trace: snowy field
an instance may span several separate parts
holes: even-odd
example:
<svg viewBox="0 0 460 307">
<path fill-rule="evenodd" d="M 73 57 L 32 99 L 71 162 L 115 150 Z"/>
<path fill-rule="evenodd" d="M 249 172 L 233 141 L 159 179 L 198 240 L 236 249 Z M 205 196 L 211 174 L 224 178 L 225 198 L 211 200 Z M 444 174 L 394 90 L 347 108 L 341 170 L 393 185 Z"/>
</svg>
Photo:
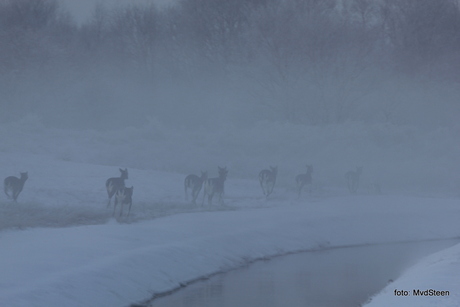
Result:
<svg viewBox="0 0 460 307">
<path fill-rule="evenodd" d="M 350 158 L 344 159 L 340 140 L 323 152 L 316 147 L 327 143 L 328 131 L 310 131 L 307 144 L 279 148 L 268 139 L 251 142 L 257 128 L 244 135 L 229 128 L 225 141 L 210 133 L 200 137 L 198 132 L 181 137 L 154 125 L 141 129 L 125 129 L 119 133 L 99 132 L 76 132 L 47 129 L 33 118 L 11 125 L 1 131 L 0 159 L 2 176 L 19 175 L 19 171 L 28 171 L 29 177 L 17 203 L 4 200 L 0 202 L 0 270 L 0 306 L 124 306 L 145 301 L 157 294 L 177 288 L 201 277 L 235 268 L 253 261 L 287 253 L 333 247 L 454 238 L 460 238 L 458 180 L 455 168 L 443 167 L 452 164 L 458 145 L 448 141 L 448 135 L 436 140 L 442 148 L 422 148 L 421 135 L 415 135 L 407 146 L 398 137 L 404 138 L 405 133 L 387 128 L 369 133 L 399 144 L 399 148 L 391 146 L 381 155 L 356 155 L 367 143 L 370 151 L 379 149 L 370 142 L 368 133 L 347 139 L 355 145 L 346 153 Z M 408 270 L 373 299 L 369 306 L 460 306 L 460 246 L 455 246 L 427 258 Z M 217 175 L 217 165 L 226 166 L 231 170 L 225 188 L 225 206 L 193 206 L 184 200 L 183 181 L 185 175 L 207 169 L 211 177 Z M 128 167 L 129 175 L 126 186 L 134 186 L 133 206 L 130 217 L 112 217 L 113 207 L 108 208 L 104 183 L 107 178 L 119 176 L 118 167 Z M 347 164 L 338 169 L 335 155 L 353 166 L 364 159 L 367 172 L 362 186 L 378 177 L 383 193 L 377 196 L 372 189 L 362 188 L 357 195 L 349 195 L 342 183 Z M 316 182 L 312 194 L 297 199 L 292 182 L 294 175 L 303 172 L 306 162 L 314 165 Z M 276 163 L 280 170 L 280 179 L 273 195 L 267 201 L 263 198 L 257 178 L 258 171 Z M 400 297 L 393 295 L 394 290 L 430 289 L 451 291 L 449 297 Z M 284 127 L 276 137 L 276 141 L 288 143 L 300 136 L 292 133 L 298 128 Z M 406 192 L 395 187 L 402 181 L 409 181 Z M 398 165 L 385 165 L 385 154 Z M 282 158 L 289 150 L 293 153 L 288 160 Z M 244 143 L 245 151 L 239 149 L 239 143 Z M 308 152 L 308 157 L 302 158 L 301 152 Z M 402 176 L 390 176 L 391 171 Z M 438 176 L 442 182 L 435 186 Z"/>
</svg>

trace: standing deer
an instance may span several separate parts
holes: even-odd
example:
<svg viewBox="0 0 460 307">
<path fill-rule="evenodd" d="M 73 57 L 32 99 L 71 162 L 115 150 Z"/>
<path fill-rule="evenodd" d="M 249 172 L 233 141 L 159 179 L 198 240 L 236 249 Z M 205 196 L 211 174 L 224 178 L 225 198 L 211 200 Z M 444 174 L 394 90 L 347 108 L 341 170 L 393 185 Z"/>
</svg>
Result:
<svg viewBox="0 0 460 307">
<path fill-rule="evenodd" d="M 117 204 L 120 203 L 121 205 L 120 214 L 120 218 L 122 215 L 123 211 L 123 207 L 125 204 L 130 206 L 129 207 L 127 216 L 129 216 L 130 211 L 132 204 L 133 187 L 129 188 L 123 187 L 125 188 L 119 189 L 116 192 L 114 204 L 114 208 L 113 215 L 115 215 L 115 212 Z"/>
<path fill-rule="evenodd" d="M 205 171 L 206 172 L 201 171 L 201 178 L 196 175 L 192 174 L 187 176 L 184 181 L 185 196 L 186 200 L 188 200 L 188 196 L 187 189 L 189 188 L 191 189 L 192 199 L 192 203 L 196 205 L 196 200 L 202 188 L 203 184 L 203 183 L 207 178 L 207 172 Z"/>
<path fill-rule="evenodd" d="M 121 189 L 125 188 L 125 185 L 124 180 L 128 179 L 128 173 L 127 168 L 124 170 L 120 168 L 121 169 L 119 169 L 121 173 L 120 177 L 114 177 L 107 179 L 106 184 L 106 188 L 108 195 L 109 200 L 108 201 L 107 207 L 110 206 L 111 199 L 116 192 Z"/>
<path fill-rule="evenodd" d="M 298 193 L 298 197 L 300 198 L 303 187 L 307 184 L 311 185 L 310 186 L 310 192 L 311 194 L 312 176 L 313 169 L 312 165 L 307 165 L 307 170 L 305 174 L 301 174 L 297 175 L 295 179 L 296 181 Z"/>
<path fill-rule="evenodd" d="M 202 206 L 204 203 L 206 195 L 208 195 L 208 204 L 212 206 L 212 199 L 215 193 L 219 196 L 219 203 L 223 205 L 224 185 L 228 172 L 228 171 L 225 166 L 224 168 L 218 167 L 219 178 L 209 178 L 204 181 L 203 197 Z"/>
<path fill-rule="evenodd" d="M 274 167 L 270 166 L 270 170 L 265 169 L 260 172 L 259 175 L 259 180 L 264 196 L 265 194 L 268 199 L 268 197 L 273 191 L 274 186 L 276 182 L 277 172 L 277 166 Z"/>
<path fill-rule="evenodd" d="M 20 179 L 14 176 L 10 176 L 4 179 L 4 191 L 8 198 L 10 199 L 12 198 L 16 203 L 18 195 L 20 194 L 23 189 L 25 182 L 28 178 L 28 172 L 24 172 L 23 174 L 21 171 L 20 175 Z M 7 192 L 11 192 L 11 196 L 9 193 Z"/>
<path fill-rule="evenodd" d="M 356 194 L 357 190 L 359 186 L 359 178 L 362 173 L 363 168 L 361 165 L 360 167 L 356 167 L 356 171 L 351 171 L 346 172 L 345 177 L 347 184 L 348 189 L 352 194 Z"/>
</svg>

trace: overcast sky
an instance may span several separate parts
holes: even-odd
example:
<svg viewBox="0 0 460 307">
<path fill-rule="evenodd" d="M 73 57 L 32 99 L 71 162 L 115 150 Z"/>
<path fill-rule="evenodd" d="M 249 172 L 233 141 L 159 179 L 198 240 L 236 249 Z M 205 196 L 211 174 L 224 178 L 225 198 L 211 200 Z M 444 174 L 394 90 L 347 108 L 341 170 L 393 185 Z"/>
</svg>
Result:
<svg viewBox="0 0 460 307">
<path fill-rule="evenodd" d="M 84 22 L 92 14 L 94 7 L 97 3 L 102 3 L 108 7 L 113 6 L 125 5 L 131 3 L 148 4 L 153 3 L 160 6 L 173 2 L 173 0 L 77 0 L 57 0 L 62 3 L 63 7 L 73 14 L 74 17 L 77 22 L 80 23 Z"/>
</svg>

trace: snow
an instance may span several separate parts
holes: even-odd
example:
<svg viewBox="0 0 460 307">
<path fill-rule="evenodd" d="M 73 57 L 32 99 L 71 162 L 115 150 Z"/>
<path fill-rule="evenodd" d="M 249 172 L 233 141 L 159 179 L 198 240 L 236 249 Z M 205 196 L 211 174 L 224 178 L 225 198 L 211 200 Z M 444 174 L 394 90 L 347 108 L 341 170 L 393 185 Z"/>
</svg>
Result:
<svg viewBox="0 0 460 307">
<path fill-rule="evenodd" d="M 460 278 L 457 276 L 460 271 L 460 244 L 426 257 L 421 261 L 406 271 L 402 276 L 392 283 L 391 283 L 377 295 L 373 297 L 369 303 L 365 306 L 369 307 L 390 306 L 406 306 L 410 307 L 423 306 L 437 306 L 452 307 L 460 305 Z M 426 295 L 417 295 L 413 292 L 419 290 L 426 293 Z M 394 295 L 396 290 L 405 292 L 396 292 L 399 295 Z M 431 290 L 439 291 L 437 294 Z M 443 294 L 441 291 L 448 292 Z"/>
<path fill-rule="evenodd" d="M 184 201 L 183 183 L 186 173 L 170 168 L 162 171 L 147 167 L 148 158 L 140 158 L 146 153 L 136 153 L 138 159 L 130 158 L 116 165 L 104 159 L 114 148 L 123 148 L 108 135 L 93 135 L 89 140 L 84 132 L 74 134 L 32 126 L 5 140 L 9 143 L 0 148 L 0 160 L 3 176 L 19 175 L 19 171 L 29 171 L 29 178 L 16 203 L 5 201 L 0 203 L 0 306 L 124 306 L 148 300 L 155 294 L 165 292 L 202 277 L 232 269 L 259 259 L 295 252 L 347 246 L 455 238 L 459 237 L 458 215 L 460 210 L 458 197 L 443 198 L 407 196 L 388 193 L 381 195 L 365 194 L 349 195 L 342 186 L 316 186 L 312 195 L 304 195 L 298 200 L 295 191 L 281 180 L 268 200 L 264 198 L 255 174 L 253 179 L 235 176 L 236 161 L 229 165 L 230 172 L 225 189 L 225 206 L 201 204 L 202 194 L 198 199 L 198 207 Z M 460 244 L 426 258 L 412 267 L 371 300 L 368 306 L 460 306 L 460 265 Z M 107 178 L 117 176 L 119 167 L 128 167 L 129 175 L 126 185 L 135 187 L 131 215 L 127 217 L 112 217 L 113 207 L 108 208 L 104 183 Z M 433 289 L 450 291 L 449 297 L 398 297 L 393 294 L 395 289 Z M 136 146 L 128 146 L 114 155 L 122 157 Z M 171 160 L 178 159 L 185 164 L 183 154 L 178 152 Z M 44 134 L 38 139 L 31 137 L 36 133 Z M 159 140 L 167 147 L 171 140 Z M 124 142 L 127 134 L 135 135 L 134 131 L 125 131 Z"/>
</svg>

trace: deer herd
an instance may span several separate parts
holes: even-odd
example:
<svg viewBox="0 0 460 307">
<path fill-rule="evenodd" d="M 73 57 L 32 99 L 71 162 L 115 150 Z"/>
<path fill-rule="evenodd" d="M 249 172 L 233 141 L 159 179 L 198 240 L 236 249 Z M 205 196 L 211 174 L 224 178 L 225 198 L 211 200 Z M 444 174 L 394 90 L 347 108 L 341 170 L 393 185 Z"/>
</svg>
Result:
<svg viewBox="0 0 460 307">
<path fill-rule="evenodd" d="M 228 172 L 227 168 L 218 166 L 218 177 L 208 178 L 207 172 L 201 172 L 201 177 L 193 174 L 186 176 L 184 183 L 185 197 L 188 202 L 189 192 L 189 188 L 191 192 L 192 203 L 195 204 L 201 190 L 203 190 L 202 206 L 204 204 L 206 196 L 208 197 L 208 205 L 212 205 L 212 200 L 215 195 L 220 204 L 224 204 L 223 200 L 224 194 L 224 184 L 226 180 Z M 132 206 L 133 186 L 129 188 L 125 186 L 125 180 L 128 179 L 128 169 L 119 169 L 121 177 L 113 177 L 106 180 L 106 189 L 108 196 L 107 208 L 110 206 L 112 197 L 114 197 L 114 204 L 113 215 L 115 215 L 117 205 L 120 204 L 120 216 L 123 216 L 123 209 L 124 205 L 128 205 L 128 217 Z M 8 198 L 16 202 L 19 195 L 23 189 L 25 182 L 28 178 L 28 172 L 20 173 L 20 178 L 14 176 L 10 176 L 4 179 L 4 191 Z M 279 168 L 270 166 L 269 169 L 262 170 L 259 174 L 259 181 L 264 195 L 267 199 L 273 192 Z M 304 187 L 308 186 L 310 194 L 312 191 L 312 177 L 313 169 L 312 165 L 307 165 L 305 173 L 300 174 L 295 177 L 296 187 L 296 191 L 299 198 Z M 359 186 L 359 178 L 362 173 L 363 167 L 356 167 L 356 170 L 351 170 L 345 173 L 345 177 L 349 193 L 356 194 Z"/>
</svg>

